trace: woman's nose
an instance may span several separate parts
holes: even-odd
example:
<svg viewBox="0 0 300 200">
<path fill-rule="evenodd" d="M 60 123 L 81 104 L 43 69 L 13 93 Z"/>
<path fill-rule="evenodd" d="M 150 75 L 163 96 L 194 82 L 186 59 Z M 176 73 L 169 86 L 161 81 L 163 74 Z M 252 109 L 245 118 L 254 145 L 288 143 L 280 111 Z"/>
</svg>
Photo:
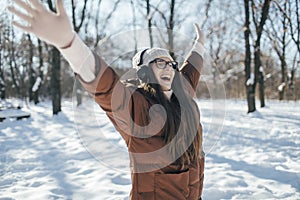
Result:
<svg viewBox="0 0 300 200">
<path fill-rule="evenodd" d="M 173 70 L 173 66 L 171 64 L 167 64 L 165 68 L 165 70 L 169 70 L 167 71 L 172 70 Z"/>
</svg>

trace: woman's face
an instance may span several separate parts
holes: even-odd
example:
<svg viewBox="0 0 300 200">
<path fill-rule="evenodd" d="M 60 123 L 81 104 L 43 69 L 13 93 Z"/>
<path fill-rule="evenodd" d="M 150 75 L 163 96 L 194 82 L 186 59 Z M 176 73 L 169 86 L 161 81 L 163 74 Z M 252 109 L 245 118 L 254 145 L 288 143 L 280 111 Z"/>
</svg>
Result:
<svg viewBox="0 0 300 200">
<path fill-rule="evenodd" d="M 165 68 L 163 69 L 160 67 L 159 69 L 158 65 L 164 66 L 165 62 L 155 62 L 151 64 L 152 69 L 155 76 L 162 89 L 163 90 L 167 90 L 171 89 L 171 86 L 175 75 L 175 71 L 171 65 L 167 64 Z M 168 58 L 166 57 L 162 57 L 158 59 L 161 59 L 165 61 L 172 61 Z"/>
</svg>

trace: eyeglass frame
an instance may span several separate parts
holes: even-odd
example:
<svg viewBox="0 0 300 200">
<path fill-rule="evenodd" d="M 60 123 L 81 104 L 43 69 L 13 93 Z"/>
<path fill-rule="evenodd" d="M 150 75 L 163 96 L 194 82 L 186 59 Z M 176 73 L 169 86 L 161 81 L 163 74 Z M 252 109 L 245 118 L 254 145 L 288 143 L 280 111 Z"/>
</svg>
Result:
<svg viewBox="0 0 300 200">
<path fill-rule="evenodd" d="M 157 68 L 160 69 L 165 69 L 167 66 L 168 65 L 172 67 L 172 69 L 177 70 L 178 70 L 178 62 L 176 61 L 167 61 L 163 59 L 159 58 L 157 58 L 152 61 L 148 63 L 150 64 L 155 63 Z M 157 63 L 158 61 L 163 62 L 161 61 L 165 62 L 165 64 L 163 68 L 160 67 L 159 68 Z"/>
</svg>

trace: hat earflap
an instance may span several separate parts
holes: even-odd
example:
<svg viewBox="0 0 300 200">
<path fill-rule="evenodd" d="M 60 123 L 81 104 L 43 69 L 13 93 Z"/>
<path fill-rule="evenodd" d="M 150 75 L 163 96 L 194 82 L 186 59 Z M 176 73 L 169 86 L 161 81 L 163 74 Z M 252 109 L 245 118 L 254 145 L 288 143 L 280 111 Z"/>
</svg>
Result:
<svg viewBox="0 0 300 200">
<path fill-rule="evenodd" d="M 140 82 L 147 83 L 149 82 L 149 67 L 146 65 L 144 65 L 140 67 L 137 71 L 137 77 L 142 81 Z"/>
<path fill-rule="evenodd" d="M 144 49 L 141 53 L 139 57 L 139 62 L 138 60 L 137 66 L 139 67 L 137 71 L 137 76 L 141 81 L 141 82 L 145 83 L 149 82 L 149 77 L 148 75 L 149 71 L 148 66 L 143 63 L 144 61 L 143 62 L 143 57 L 146 52 L 149 48 L 145 48 L 147 49 Z"/>
</svg>

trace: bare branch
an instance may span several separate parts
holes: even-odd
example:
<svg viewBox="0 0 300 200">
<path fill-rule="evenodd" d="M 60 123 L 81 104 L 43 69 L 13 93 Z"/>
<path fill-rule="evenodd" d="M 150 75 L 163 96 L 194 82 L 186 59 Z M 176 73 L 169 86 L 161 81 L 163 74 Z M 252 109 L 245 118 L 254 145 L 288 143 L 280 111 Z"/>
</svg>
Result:
<svg viewBox="0 0 300 200">
<path fill-rule="evenodd" d="M 114 4 L 114 6 L 110 13 L 108 14 L 104 21 L 107 22 L 109 21 L 113 14 L 116 10 L 118 6 L 121 1 L 122 0 L 117 0 Z M 104 31 L 109 23 L 104 23 L 103 29 Z"/>
<path fill-rule="evenodd" d="M 298 30 L 297 34 L 298 33 L 296 37 L 293 25 L 291 17 L 287 14 L 287 13 L 281 6 L 278 2 L 277 0 L 273 0 L 273 1 L 280 10 L 286 19 L 288 20 L 291 34 L 292 39 L 296 45 L 298 51 L 300 54 L 300 27 L 299 22 L 300 24 L 299 14 L 298 1 L 295 1 L 296 5 L 296 20 L 298 22 L 294 24 L 297 24 L 296 27 L 297 31 Z M 289 13 L 291 13 L 290 7 L 291 7 L 290 5 L 289 9 Z M 288 0 L 289 5 L 291 4 L 290 0 L 289 2 Z"/>
</svg>

